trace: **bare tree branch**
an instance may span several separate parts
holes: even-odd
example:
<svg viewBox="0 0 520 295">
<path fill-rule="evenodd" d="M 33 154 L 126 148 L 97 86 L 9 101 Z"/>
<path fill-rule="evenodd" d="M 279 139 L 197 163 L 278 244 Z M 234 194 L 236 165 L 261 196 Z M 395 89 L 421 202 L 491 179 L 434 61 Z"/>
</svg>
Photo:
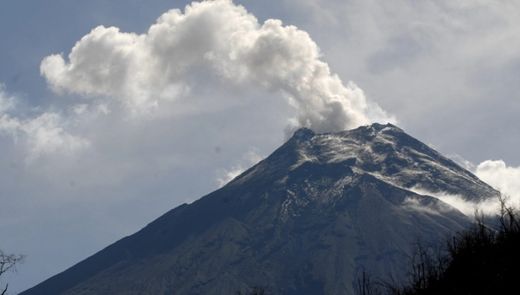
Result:
<svg viewBox="0 0 520 295">
<path fill-rule="evenodd" d="M 14 270 L 15 266 L 23 259 L 23 256 L 19 255 L 9 254 L 5 254 L 1 249 L 0 252 L 0 280 L 2 276 L 3 275 L 9 271 Z M 7 283 L 0 294 L 1 295 L 6 295 L 7 293 L 8 288 L 8 284 Z"/>
</svg>

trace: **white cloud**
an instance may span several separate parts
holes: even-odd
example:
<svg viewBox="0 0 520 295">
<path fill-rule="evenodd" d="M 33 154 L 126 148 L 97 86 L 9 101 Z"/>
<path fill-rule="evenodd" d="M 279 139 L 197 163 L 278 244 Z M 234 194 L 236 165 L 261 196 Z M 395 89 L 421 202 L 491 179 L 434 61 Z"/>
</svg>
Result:
<svg viewBox="0 0 520 295">
<path fill-rule="evenodd" d="M 58 152 L 71 152 L 88 146 L 88 141 L 82 138 L 69 134 L 64 128 L 65 123 L 63 118 L 59 114 L 51 112 L 44 112 L 35 116 L 24 118 L 11 114 L 15 109 L 16 101 L 16 97 L 6 93 L 4 85 L 0 84 L 0 134 L 8 135 L 17 143 L 23 143 L 26 150 L 27 156 L 26 160 L 32 161 L 44 154 L 48 154 Z"/>
<path fill-rule="evenodd" d="M 435 192 L 429 191 L 419 187 L 415 187 L 410 189 L 412 191 L 418 194 L 422 195 L 426 195 L 434 197 L 445 203 L 458 210 L 464 214 L 469 217 L 474 217 L 477 211 L 480 213 L 487 215 L 494 215 L 498 213 L 500 208 L 500 203 L 498 198 L 489 199 L 481 202 L 475 202 L 468 200 L 461 195 L 457 195 L 451 194 L 444 192 Z M 434 210 L 430 208 L 426 209 Z"/>
<path fill-rule="evenodd" d="M 0 85 L 0 114 L 1 114 L 12 109 L 15 105 L 15 97 L 8 94 L 5 89 L 5 84 L 4 86 L 1 82 Z"/>
<path fill-rule="evenodd" d="M 292 125 L 309 127 L 319 131 L 338 131 L 377 121 L 394 121 L 374 103 L 367 100 L 362 90 L 352 83 L 344 84 L 338 76 L 332 73 L 327 63 L 321 61 L 319 48 L 306 32 L 292 26 L 284 26 L 280 20 L 269 19 L 262 24 L 242 6 L 235 5 L 229 0 L 195 2 L 186 7 L 185 11 L 171 10 L 162 15 L 144 34 L 124 33 L 119 28 L 99 26 L 77 42 L 66 59 L 59 55 L 48 56 L 41 62 L 41 72 L 54 91 L 77 93 L 92 97 L 106 97 L 115 98 L 134 114 L 152 113 L 166 101 L 184 99 L 192 88 L 206 87 L 206 82 L 199 77 L 211 78 L 237 85 L 257 85 L 267 90 L 284 94 L 289 104 L 296 110 L 297 117 L 290 121 Z"/>
<path fill-rule="evenodd" d="M 476 165 L 470 162 L 458 155 L 452 157 L 465 168 L 471 171 L 479 178 L 499 191 L 505 199 L 507 205 L 512 206 L 516 208 L 520 208 L 520 167 L 510 167 L 502 160 L 488 160 Z M 454 207 L 466 215 L 473 216 L 476 210 L 490 216 L 499 212 L 501 204 L 498 198 L 489 199 L 481 202 L 476 202 L 470 201 L 459 195 L 455 195 L 444 192 L 432 192 L 415 186 L 412 191 L 419 194 L 432 196 Z"/>
<path fill-rule="evenodd" d="M 233 166 L 229 169 L 222 169 L 218 171 L 219 176 L 218 176 L 216 181 L 218 186 L 221 187 L 225 185 L 243 172 L 247 169 L 261 161 L 264 157 L 260 155 L 254 150 L 250 150 L 244 155 L 243 155 L 241 163 Z"/>
<path fill-rule="evenodd" d="M 437 206 L 432 204 L 426 204 L 422 202 L 420 201 L 422 200 L 415 198 L 409 197 L 404 200 L 403 204 L 403 207 L 409 210 L 422 212 L 427 214 L 434 215 L 439 215 L 444 212 L 448 211 L 449 207 L 445 208 L 441 206 Z"/>
<path fill-rule="evenodd" d="M 243 166 L 239 165 L 238 166 L 234 166 L 231 168 L 227 170 L 223 170 L 223 171 L 219 173 L 223 175 L 217 178 L 217 183 L 220 188 L 232 180 L 243 172 L 244 172 L 245 168 Z"/>
<path fill-rule="evenodd" d="M 509 202 L 516 207 L 520 209 L 520 167 L 515 167 L 507 166 L 503 160 L 488 160 L 479 164 L 474 172 L 478 177 L 498 190 L 505 196 L 507 197 Z"/>
</svg>

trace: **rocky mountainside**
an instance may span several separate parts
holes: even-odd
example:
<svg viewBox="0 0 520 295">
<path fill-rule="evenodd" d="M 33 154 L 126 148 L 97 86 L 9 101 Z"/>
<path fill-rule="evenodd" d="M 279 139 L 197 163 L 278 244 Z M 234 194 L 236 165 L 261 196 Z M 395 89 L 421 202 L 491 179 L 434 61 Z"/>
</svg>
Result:
<svg viewBox="0 0 520 295">
<path fill-rule="evenodd" d="M 393 125 L 374 124 L 345 132 L 317 134 L 308 129 L 300 129 L 282 146 L 267 158 L 239 176 L 222 188 L 192 203 L 179 206 L 154 221 L 140 231 L 115 243 L 67 270 L 22 293 L 22 295 L 49 294 L 231 294 L 256 286 L 262 286 L 272 294 L 352 294 L 357 277 L 364 271 L 381 276 L 403 277 L 413 243 L 420 239 L 425 243 L 435 243 L 468 225 L 469 219 L 454 208 L 433 197 L 414 193 L 414 188 L 459 195 L 475 201 L 493 197 L 498 193 L 469 172 Z"/>
</svg>

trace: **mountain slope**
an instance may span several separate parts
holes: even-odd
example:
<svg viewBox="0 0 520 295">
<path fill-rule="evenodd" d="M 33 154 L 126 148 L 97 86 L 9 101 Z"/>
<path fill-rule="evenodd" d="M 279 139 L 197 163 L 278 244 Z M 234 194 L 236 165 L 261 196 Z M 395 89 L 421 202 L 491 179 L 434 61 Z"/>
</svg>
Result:
<svg viewBox="0 0 520 295">
<path fill-rule="evenodd" d="M 135 234 L 119 241 L 73 267 L 22 293 L 23 295 L 46 294 L 231 294 L 252 286 L 263 286 L 275 294 L 350 294 L 357 275 L 364 270 L 381 275 L 402 276 L 411 244 L 419 239 L 433 243 L 467 226 L 470 221 L 463 214 L 435 198 L 416 194 L 409 189 L 417 187 L 460 195 L 468 199 L 478 200 L 494 196 L 498 193 L 470 173 L 392 125 L 374 124 L 349 131 L 330 134 L 314 134 L 311 130 L 301 129 L 286 143 L 268 157 L 220 189 L 189 205 L 181 205 L 162 216 Z"/>
</svg>

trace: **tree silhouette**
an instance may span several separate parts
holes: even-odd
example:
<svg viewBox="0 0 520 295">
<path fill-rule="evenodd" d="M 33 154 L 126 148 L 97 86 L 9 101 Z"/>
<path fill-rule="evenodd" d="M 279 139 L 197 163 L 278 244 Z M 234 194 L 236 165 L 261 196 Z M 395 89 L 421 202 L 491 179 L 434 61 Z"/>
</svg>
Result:
<svg viewBox="0 0 520 295">
<path fill-rule="evenodd" d="M 429 295 L 438 294 L 451 295 L 470 294 L 474 295 L 487 294 L 517 294 L 519 288 L 517 282 L 520 265 L 520 213 L 511 207 L 506 206 L 504 199 L 500 199 L 501 207 L 498 218 L 495 222 L 484 222 L 485 218 L 481 215 L 477 215 L 476 222 L 473 228 L 467 230 L 447 240 L 444 248 L 440 251 L 433 251 L 418 244 L 416 252 L 411 261 L 409 280 L 404 284 L 381 282 L 373 282 L 364 278 L 360 281 L 365 285 L 356 293 L 362 295 L 377 294 L 381 286 L 384 286 L 384 294 L 395 295 Z"/>
<path fill-rule="evenodd" d="M 2 278 L 5 273 L 14 269 L 17 263 L 18 263 L 24 258 L 20 255 L 8 254 L 5 254 L 1 249 L 0 251 L 0 279 Z M 7 293 L 8 287 L 8 283 L 6 283 L 4 288 L 0 286 L 0 295 L 4 295 Z"/>
</svg>

